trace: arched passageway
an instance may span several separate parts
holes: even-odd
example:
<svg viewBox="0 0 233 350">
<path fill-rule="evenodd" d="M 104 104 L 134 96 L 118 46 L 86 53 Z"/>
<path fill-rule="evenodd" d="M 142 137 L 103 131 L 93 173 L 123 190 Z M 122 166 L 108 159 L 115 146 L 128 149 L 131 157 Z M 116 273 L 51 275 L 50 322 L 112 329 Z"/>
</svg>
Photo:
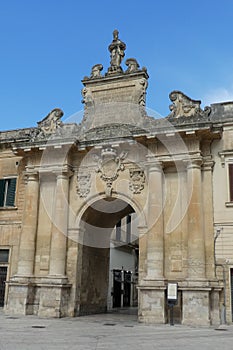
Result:
<svg viewBox="0 0 233 350">
<path fill-rule="evenodd" d="M 81 218 L 80 226 L 82 233 L 82 243 L 80 246 L 79 260 L 80 272 L 80 278 L 78 279 L 80 284 L 79 293 L 79 304 L 77 308 L 79 311 L 79 315 L 106 312 L 107 310 L 107 305 L 109 282 L 110 245 L 112 232 L 117 223 L 123 218 L 135 212 L 131 205 L 121 199 L 112 197 L 100 199 L 95 202 L 86 209 Z"/>
</svg>

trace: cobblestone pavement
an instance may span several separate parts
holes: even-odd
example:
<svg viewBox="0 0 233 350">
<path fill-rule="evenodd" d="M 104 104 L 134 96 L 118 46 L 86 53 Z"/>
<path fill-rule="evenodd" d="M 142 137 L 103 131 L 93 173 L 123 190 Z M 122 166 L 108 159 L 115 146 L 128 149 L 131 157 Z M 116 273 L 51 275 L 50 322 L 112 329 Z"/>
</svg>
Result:
<svg viewBox="0 0 233 350">
<path fill-rule="evenodd" d="M 33 316 L 9 316 L 0 311 L 0 350 L 69 350 L 124 350 L 153 350 L 174 349 L 197 350 L 233 350 L 233 326 L 221 326 L 217 328 L 210 327 L 202 328 L 177 325 L 173 326 L 167 325 L 146 325 L 138 323 L 135 315 L 115 314 L 96 315 L 73 318 L 51 319 L 44 319 Z"/>
</svg>

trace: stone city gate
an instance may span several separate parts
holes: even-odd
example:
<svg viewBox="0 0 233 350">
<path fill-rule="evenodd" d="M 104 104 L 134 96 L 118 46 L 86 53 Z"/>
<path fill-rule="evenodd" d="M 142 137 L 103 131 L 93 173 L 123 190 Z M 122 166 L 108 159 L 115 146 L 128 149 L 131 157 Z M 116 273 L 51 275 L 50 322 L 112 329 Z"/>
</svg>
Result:
<svg viewBox="0 0 233 350">
<path fill-rule="evenodd" d="M 89 313 L 106 311 L 107 272 L 109 257 L 109 242 L 112 231 L 119 219 L 135 211 L 138 218 L 137 237 L 139 248 L 139 279 L 138 288 L 139 298 L 138 317 L 140 322 L 167 323 L 168 315 L 166 295 L 168 281 L 178 283 L 179 304 L 176 311 L 183 324 L 214 324 L 219 322 L 219 294 L 222 288 L 215 275 L 212 199 L 212 175 L 211 142 L 220 138 L 220 129 L 210 118 L 210 108 L 200 109 L 200 102 L 191 99 L 180 91 L 171 92 L 171 113 L 167 118 L 155 119 L 147 115 L 145 103 L 148 76 L 146 68 L 141 68 L 134 58 L 126 59 L 127 70 L 123 70 L 121 64 L 126 46 L 118 37 L 118 32 L 114 31 L 113 40 L 109 47 L 111 63 L 106 74 L 102 75 L 103 66 L 99 63 L 93 67 L 90 77 L 83 78 L 83 90 L 84 116 L 81 124 L 61 123 L 62 110 L 56 109 L 14 143 L 12 148 L 14 153 L 20 160 L 19 175 L 21 190 L 24 195 L 24 202 L 17 271 L 8 282 L 8 299 L 5 309 L 11 313 L 36 314 L 49 317 L 76 316 Z"/>
<path fill-rule="evenodd" d="M 77 298 L 76 311 L 77 315 L 92 313 L 105 312 L 107 299 L 109 281 L 109 277 L 110 241 L 113 228 L 122 218 L 131 213 L 135 212 L 134 207 L 141 217 L 140 210 L 132 200 L 128 199 L 125 195 L 119 194 L 114 194 L 110 197 L 107 197 L 103 194 L 92 200 L 91 203 L 87 203 L 85 210 L 79 220 L 78 239 L 80 244 L 79 253 L 82 257 L 79 265 L 80 269 L 80 287 L 77 291 Z M 126 203 L 127 200 L 132 204 Z"/>
</svg>

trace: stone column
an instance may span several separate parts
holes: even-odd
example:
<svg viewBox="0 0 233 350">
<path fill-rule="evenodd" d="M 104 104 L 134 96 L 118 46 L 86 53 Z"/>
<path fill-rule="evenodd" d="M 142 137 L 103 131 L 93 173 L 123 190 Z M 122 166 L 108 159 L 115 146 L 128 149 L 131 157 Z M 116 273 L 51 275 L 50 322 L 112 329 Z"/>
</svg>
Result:
<svg viewBox="0 0 233 350">
<path fill-rule="evenodd" d="M 210 320 L 212 325 L 220 325 L 220 314 L 219 309 L 220 301 L 220 296 L 221 288 L 219 288 L 218 282 L 215 273 L 215 254 L 214 231 L 213 208 L 213 194 L 212 190 L 213 172 L 214 163 L 211 158 L 211 156 L 207 156 L 202 166 L 203 178 L 203 203 L 204 207 L 203 211 L 204 215 L 204 233 L 205 241 L 206 273 L 206 277 L 212 289 L 210 293 Z M 209 145 L 208 140 L 205 144 Z"/>
<path fill-rule="evenodd" d="M 201 170 L 201 159 L 196 159 L 187 165 L 187 176 L 188 198 L 189 202 L 187 203 L 188 207 L 188 279 L 186 288 L 182 288 L 182 298 L 183 302 L 182 309 L 182 323 L 190 325 L 210 325 L 210 293 L 211 289 L 206 281 L 205 250 L 204 224 L 203 221 L 203 200 Z"/>
<path fill-rule="evenodd" d="M 65 275 L 66 259 L 67 237 L 68 213 L 68 199 L 69 179 L 68 174 L 64 173 L 59 173 L 57 176 L 56 190 L 54 203 L 53 218 L 51 242 L 50 262 L 49 271 L 49 275 L 53 276 L 57 276 L 64 277 Z"/>
<path fill-rule="evenodd" d="M 164 281 L 164 238 L 163 215 L 163 194 L 162 167 L 160 163 L 155 160 L 153 156 L 149 158 L 148 171 L 148 197 L 147 210 L 148 216 L 147 221 L 148 225 L 147 240 L 146 244 L 147 250 L 146 258 L 147 258 L 146 264 L 140 263 L 140 269 L 142 270 L 147 266 L 147 272 L 145 277 L 140 281 L 138 289 L 139 291 L 139 308 L 138 317 L 139 321 L 149 323 L 166 323 L 165 308 L 165 289 L 166 289 Z"/>
<path fill-rule="evenodd" d="M 205 243 L 206 265 L 206 275 L 207 279 L 212 280 L 216 279 L 215 272 L 215 259 L 214 254 L 215 256 L 214 245 L 214 233 L 213 210 L 213 202 L 212 183 L 213 179 L 212 178 L 212 174 L 214 162 L 210 160 L 211 161 L 205 161 L 202 166 L 203 174 L 203 202 L 204 206 L 203 210 L 204 214 L 204 229 Z"/>
<path fill-rule="evenodd" d="M 139 283 L 141 283 L 142 279 L 146 277 L 147 271 L 147 227 L 138 226 L 139 240 L 139 256 L 138 269 L 139 277 L 138 275 Z"/>
<path fill-rule="evenodd" d="M 202 193 L 201 170 L 201 160 L 195 160 L 188 164 L 187 169 L 187 175 L 188 197 L 189 202 L 188 205 L 188 278 L 192 280 L 192 279 L 197 280 L 205 278 L 205 246 L 204 235 L 203 216 Z"/>
<path fill-rule="evenodd" d="M 148 224 L 147 247 L 147 279 L 162 280 L 164 279 L 164 238 L 163 215 L 163 194 L 162 167 L 159 162 L 152 162 L 149 166 L 148 173 Z"/>
<path fill-rule="evenodd" d="M 71 286 L 68 282 L 68 278 L 66 276 L 66 265 L 67 243 L 68 215 L 68 202 L 69 180 L 68 172 L 58 172 L 56 180 L 56 186 L 53 211 L 53 220 L 51 234 L 49 275 L 41 279 L 40 296 L 40 300 L 38 312 L 38 316 L 43 317 L 62 317 L 68 315 L 68 304 Z"/>
<path fill-rule="evenodd" d="M 8 302 L 5 308 L 8 313 L 15 314 L 25 314 L 23 315 L 33 314 L 35 290 L 35 285 L 33 280 L 35 252 L 36 241 L 38 208 L 39 187 L 38 174 L 32 170 L 26 174 L 27 180 L 25 192 L 24 209 L 22 223 L 22 229 L 19 248 L 19 257 L 17 275 L 11 277 L 9 283 Z"/>
<path fill-rule="evenodd" d="M 18 271 L 18 275 L 23 276 L 29 277 L 33 275 L 34 269 L 35 248 L 37 225 L 38 206 L 39 186 L 38 174 L 35 172 L 27 174 L 26 194 L 25 194 L 23 219 L 22 224 L 22 230 L 20 242 L 19 254 Z"/>
</svg>

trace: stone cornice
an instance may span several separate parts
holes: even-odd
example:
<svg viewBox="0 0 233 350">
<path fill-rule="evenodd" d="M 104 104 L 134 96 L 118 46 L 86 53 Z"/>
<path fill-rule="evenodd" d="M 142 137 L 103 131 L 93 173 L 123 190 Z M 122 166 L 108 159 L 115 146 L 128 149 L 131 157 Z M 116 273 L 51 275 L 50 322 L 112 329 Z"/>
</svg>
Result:
<svg viewBox="0 0 233 350">
<path fill-rule="evenodd" d="M 95 85 L 95 86 L 104 84 L 113 83 L 124 80 L 129 80 L 127 81 L 133 80 L 136 78 L 144 78 L 148 79 L 149 77 L 147 71 L 143 69 L 142 69 L 132 73 L 125 73 L 123 72 L 119 74 L 115 75 L 107 75 L 100 78 L 95 78 L 97 79 L 91 78 L 93 79 L 87 78 L 82 80 L 82 82 L 84 85 L 85 86 L 90 85 Z"/>
</svg>

